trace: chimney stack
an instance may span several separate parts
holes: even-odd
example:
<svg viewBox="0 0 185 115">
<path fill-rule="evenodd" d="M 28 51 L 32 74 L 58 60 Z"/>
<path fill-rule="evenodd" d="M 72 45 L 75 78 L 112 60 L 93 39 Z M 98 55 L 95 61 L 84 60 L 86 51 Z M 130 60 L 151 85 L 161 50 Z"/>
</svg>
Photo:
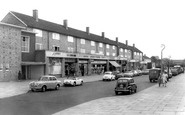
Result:
<svg viewBox="0 0 185 115">
<path fill-rule="evenodd" d="M 89 35 L 90 34 L 89 27 L 86 27 L 86 33 Z"/>
<path fill-rule="evenodd" d="M 34 9 L 36 10 L 33 10 L 33 17 L 38 23 L 38 10 Z"/>
<path fill-rule="evenodd" d="M 68 25 L 67 20 L 63 20 L 63 26 L 66 28 L 64 29 L 68 29 Z"/>
<path fill-rule="evenodd" d="M 116 37 L 116 42 L 118 45 L 118 37 Z"/>
<path fill-rule="evenodd" d="M 126 46 L 128 46 L 128 40 L 126 40 Z"/>
<path fill-rule="evenodd" d="M 105 34 L 106 33 L 102 32 L 102 38 L 105 38 Z"/>
<path fill-rule="evenodd" d="M 133 48 L 135 48 L 135 44 L 133 44 Z"/>
</svg>

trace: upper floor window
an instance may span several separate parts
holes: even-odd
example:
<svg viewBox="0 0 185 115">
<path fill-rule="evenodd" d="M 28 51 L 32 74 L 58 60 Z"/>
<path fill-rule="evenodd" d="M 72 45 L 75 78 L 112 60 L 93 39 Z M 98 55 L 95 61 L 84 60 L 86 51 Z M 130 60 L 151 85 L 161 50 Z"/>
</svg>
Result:
<svg viewBox="0 0 185 115">
<path fill-rule="evenodd" d="M 106 55 L 109 56 L 110 55 L 109 52 L 106 52 Z"/>
<path fill-rule="evenodd" d="M 36 43 L 36 48 L 34 49 L 38 50 L 42 50 L 43 49 L 43 45 L 40 43 Z"/>
<path fill-rule="evenodd" d="M 91 41 L 91 46 L 95 46 L 95 42 L 93 41 Z"/>
<path fill-rule="evenodd" d="M 125 49 L 125 53 L 127 53 L 127 49 Z"/>
<path fill-rule="evenodd" d="M 106 44 L 106 48 L 109 48 L 109 44 Z"/>
<path fill-rule="evenodd" d="M 103 51 L 99 51 L 99 54 L 103 54 Z"/>
<path fill-rule="evenodd" d="M 99 47 L 103 47 L 103 43 L 99 43 Z"/>
<path fill-rule="evenodd" d="M 85 44 L 85 39 L 81 39 L 80 42 L 81 40 L 81 44 Z"/>
<path fill-rule="evenodd" d="M 52 33 L 52 37 L 53 39 L 60 40 L 60 34 L 56 33 Z"/>
<path fill-rule="evenodd" d="M 72 52 L 73 53 L 74 52 L 74 48 L 70 47 L 68 47 L 68 52 Z"/>
<path fill-rule="evenodd" d="M 74 42 L 74 38 L 72 36 L 68 36 L 68 42 Z"/>
<path fill-rule="evenodd" d="M 120 56 L 123 57 L 123 55 Z"/>
<path fill-rule="evenodd" d="M 112 47 L 115 51 L 115 46 L 113 46 Z"/>
<path fill-rule="evenodd" d="M 91 54 L 95 54 L 95 50 L 91 50 Z"/>
<path fill-rule="evenodd" d="M 42 30 L 38 29 L 33 29 L 33 32 L 37 33 L 36 34 L 36 36 L 40 37 L 44 36 L 42 34 Z"/>
<path fill-rule="evenodd" d="M 112 53 L 112 56 L 115 56 L 115 53 Z"/>
<path fill-rule="evenodd" d="M 80 49 L 80 51 L 81 53 L 85 53 L 85 49 Z"/>
<path fill-rule="evenodd" d="M 29 52 L 29 47 L 30 37 L 28 36 L 22 36 L 21 47 L 21 51 L 24 52 Z"/>
<path fill-rule="evenodd" d="M 60 47 L 58 46 L 53 46 L 54 51 L 59 51 Z"/>
<path fill-rule="evenodd" d="M 120 52 L 123 52 L 123 49 L 121 47 Z"/>
</svg>

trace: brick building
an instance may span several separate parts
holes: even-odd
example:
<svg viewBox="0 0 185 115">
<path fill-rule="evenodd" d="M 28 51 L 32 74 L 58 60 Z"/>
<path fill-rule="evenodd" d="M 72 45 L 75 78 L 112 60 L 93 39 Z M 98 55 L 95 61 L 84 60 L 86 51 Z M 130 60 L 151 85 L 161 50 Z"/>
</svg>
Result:
<svg viewBox="0 0 185 115">
<path fill-rule="evenodd" d="M 105 33 L 103 31 L 101 36 L 90 33 L 90 28 L 86 26 L 86 31 L 79 30 L 68 27 L 67 19 L 63 21 L 63 25 L 58 24 L 43 20 L 38 18 L 38 11 L 33 9 L 33 16 L 30 16 L 23 14 L 15 12 L 10 12 L 3 18 L 2 22 L 19 26 L 25 27 L 25 29 L 21 31 L 22 37 L 22 41 L 24 41 L 24 49 L 22 49 L 22 60 L 21 65 L 22 65 L 21 69 L 25 79 L 34 79 L 38 78 L 41 74 L 52 74 L 61 77 L 65 76 L 69 74 L 75 74 L 78 76 L 83 75 L 87 75 L 96 74 L 96 70 L 101 68 L 105 71 L 119 69 L 121 72 L 124 68 L 131 69 L 135 69 L 139 66 L 136 62 L 142 61 L 142 52 L 136 48 L 134 44 L 131 46 L 128 45 L 128 41 L 126 39 L 126 44 L 119 42 L 117 37 L 115 41 L 105 37 Z"/>
</svg>

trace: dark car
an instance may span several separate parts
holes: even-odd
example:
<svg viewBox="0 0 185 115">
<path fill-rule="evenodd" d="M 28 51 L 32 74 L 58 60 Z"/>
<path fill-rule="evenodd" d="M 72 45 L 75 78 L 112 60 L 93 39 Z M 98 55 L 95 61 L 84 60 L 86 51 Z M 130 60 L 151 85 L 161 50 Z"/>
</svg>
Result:
<svg viewBox="0 0 185 115">
<path fill-rule="evenodd" d="M 120 73 L 116 75 L 115 78 L 116 80 L 122 77 L 124 77 L 124 73 Z"/>
<path fill-rule="evenodd" d="M 119 78 L 117 81 L 117 83 L 115 89 L 115 93 L 117 96 L 119 92 L 129 92 L 127 93 L 132 94 L 134 91 L 136 94 L 137 90 L 137 85 L 135 83 L 133 78 L 123 77 L 125 78 Z"/>
<path fill-rule="evenodd" d="M 178 71 L 178 69 L 176 68 L 171 68 L 172 75 L 175 76 L 179 74 Z"/>
<path fill-rule="evenodd" d="M 152 82 L 157 81 L 160 75 L 161 71 L 161 69 L 157 68 L 152 68 L 154 69 L 150 69 L 149 72 L 149 78 L 150 82 Z"/>
<path fill-rule="evenodd" d="M 146 70 L 142 70 L 142 74 L 144 75 L 148 75 L 149 73 L 149 69 L 144 69 Z"/>
</svg>

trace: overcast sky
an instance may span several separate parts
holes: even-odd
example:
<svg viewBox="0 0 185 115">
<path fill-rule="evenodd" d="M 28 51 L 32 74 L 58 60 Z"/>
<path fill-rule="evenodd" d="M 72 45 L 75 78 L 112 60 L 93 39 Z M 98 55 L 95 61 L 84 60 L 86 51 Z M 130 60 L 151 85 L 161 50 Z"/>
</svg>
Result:
<svg viewBox="0 0 185 115">
<path fill-rule="evenodd" d="M 32 16 L 32 9 L 38 9 L 39 18 L 53 22 L 63 24 L 63 20 L 66 19 L 68 20 L 68 25 L 73 28 L 85 31 L 86 26 L 90 27 L 90 32 L 94 34 L 101 35 L 102 32 L 105 32 L 105 36 L 113 40 L 117 37 L 119 38 L 119 41 L 125 43 L 125 40 L 128 40 L 128 44 L 131 45 L 135 44 L 136 47 L 149 57 L 154 56 L 160 56 L 162 47 L 161 48 L 161 44 L 165 44 L 165 48 L 163 52 L 163 57 L 167 57 L 171 56 L 171 59 L 185 59 L 185 50 L 184 52 L 185 42 L 185 0 L 49 0 L 2 0 L 0 10 L 0 20 L 10 11 L 14 11 Z"/>
</svg>

